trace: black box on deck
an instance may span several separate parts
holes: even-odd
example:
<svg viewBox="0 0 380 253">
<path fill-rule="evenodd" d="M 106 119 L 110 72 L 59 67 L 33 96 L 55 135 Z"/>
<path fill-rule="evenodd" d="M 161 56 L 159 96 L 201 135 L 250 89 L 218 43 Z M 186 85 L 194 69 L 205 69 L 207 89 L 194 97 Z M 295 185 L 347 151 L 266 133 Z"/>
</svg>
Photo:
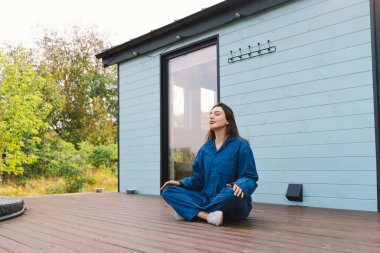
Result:
<svg viewBox="0 0 380 253">
<path fill-rule="evenodd" d="M 287 191 L 286 196 L 289 201 L 293 201 L 302 202 L 303 200 L 302 184 L 289 184 Z"/>
</svg>

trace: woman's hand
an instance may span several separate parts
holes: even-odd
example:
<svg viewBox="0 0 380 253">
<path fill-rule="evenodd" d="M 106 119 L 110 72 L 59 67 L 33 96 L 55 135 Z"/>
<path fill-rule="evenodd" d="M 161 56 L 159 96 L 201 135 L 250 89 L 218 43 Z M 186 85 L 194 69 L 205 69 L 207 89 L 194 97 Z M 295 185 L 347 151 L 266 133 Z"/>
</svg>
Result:
<svg viewBox="0 0 380 253">
<path fill-rule="evenodd" d="M 181 185 L 179 181 L 171 180 L 168 181 L 164 183 L 164 185 L 159 189 L 162 190 L 166 188 L 166 187 L 172 185 L 176 186 L 180 186 Z"/>
<path fill-rule="evenodd" d="M 233 187 L 234 195 L 241 198 L 244 198 L 244 193 L 242 189 L 236 184 L 227 184 L 227 186 Z"/>
</svg>

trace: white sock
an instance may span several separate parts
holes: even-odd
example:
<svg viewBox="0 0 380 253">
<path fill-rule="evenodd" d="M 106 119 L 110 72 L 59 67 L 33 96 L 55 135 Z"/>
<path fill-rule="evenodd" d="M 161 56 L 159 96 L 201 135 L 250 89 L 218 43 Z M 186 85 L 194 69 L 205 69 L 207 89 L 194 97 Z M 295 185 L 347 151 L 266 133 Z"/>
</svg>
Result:
<svg viewBox="0 0 380 253">
<path fill-rule="evenodd" d="M 180 221 L 185 219 L 181 216 L 175 211 L 174 215 L 176 220 Z"/>
<path fill-rule="evenodd" d="M 209 213 L 207 218 L 207 222 L 213 225 L 217 226 L 221 226 L 223 223 L 223 212 L 221 211 L 216 211 Z"/>
</svg>

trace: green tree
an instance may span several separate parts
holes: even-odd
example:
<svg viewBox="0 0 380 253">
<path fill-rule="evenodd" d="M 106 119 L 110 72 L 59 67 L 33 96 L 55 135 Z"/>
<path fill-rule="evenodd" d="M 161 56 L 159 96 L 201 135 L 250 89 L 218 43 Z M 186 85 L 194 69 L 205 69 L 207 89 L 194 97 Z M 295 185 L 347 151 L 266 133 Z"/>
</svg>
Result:
<svg viewBox="0 0 380 253">
<path fill-rule="evenodd" d="M 40 142 L 39 134 L 50 126 L 45 120 L 51 111 L 52 105 L 45 99 L 42 91 L 47 87 L 48 79 L 40 75 L 37 67 L 35 66 L 32 51 L 26 49 L 20 46 L 13 48 L 10 46 L 6 46 L 0 49 L 0 156 L 0 175 L 7 173 L 21 174 L 23 171 L 23 164 L 30 164 L 36 161 L 37 157 L 32 154 L 25 153 L 23 149 L 25 146 L 34 147 Z"/>
<path fill-rule="evenodd" d="M 84 30 L 74 26 L 71 32 L 62 36 L 54 32 L 50 32 L 46 31 L 44 36 L 38 43 L 42 56 L 41 64 L 51 73 L 55 83 L 59 85 L 61 91 L 64 97 L 64 102 L 63 109 L 58 117 L 54 117 L 54 125 L 56 130 L 63 139 L 72 143 L 77 144 L 83 141 L 88 141 L 94 144 L 102 144 L 115 142 L 116 130 L 117 108 L 117 77 L 115 68 L 103 68 L 101 61 L 95 58 L 95 54 L 107 47 L 105 40 L 96 32 L 90 29 Z"/>
<path fill-rule="evenodd" d="M 54 130 L 48 130 L 41 136 L 42 140 L 34 151 L 38 158 L 36 162 L 30 165 L 25 165 L 25 172 L 23 176 L 27 178 L 52 177 L 59 177 L 64 179 L 66 185 L 56 185 L 51 192 L 58 190 L 58 192 L 77 192 L 81 190 L 86 182 L 92 178 L 86 175 L 86 171 L 92 168 L 90 157 L 94 149 L 93 145 L 87 145 L 85 149 L 79 143 L 79 150 L 75 148 L 73 144 L 65 141 L 60 138 Z"/>
<path fill-rule="evenodd" d="M 48 164 L 47 168 L 51 174 L 58 177 L 62 177 L 65 181 L 66 192 L 79 192 L 84 186 L 85 182 L 89 179 L 86 175 L 86 170 L 90 168 L 90 165 L 85 157 L 75 148 L 73 144 L 65 141 L 59 138 L 55 138 L 57 139 L 53 139 L 53 148 L 50 152 L 51 159 Z"/>
</svg>

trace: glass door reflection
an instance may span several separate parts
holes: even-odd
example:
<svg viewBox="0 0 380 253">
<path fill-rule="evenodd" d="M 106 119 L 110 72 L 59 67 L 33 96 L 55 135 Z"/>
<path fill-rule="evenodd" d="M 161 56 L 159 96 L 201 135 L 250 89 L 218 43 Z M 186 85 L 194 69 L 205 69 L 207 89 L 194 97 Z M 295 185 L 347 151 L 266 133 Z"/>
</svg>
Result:
<svg viewBox="0 0 380 253">
<path fill-rule="evenodd" d="M 196 154 L 205 141 L 205 137 L 209 128 L 208 121 L 209 112 L 212 107 L 217 101 L 217 51 L 216 44 L 170 59 L 168 63 L 169 109 L 169 179 L 173 179 L 177 180 L 187 176 L 192 175 L 192 164 Z"/>
</svg>

